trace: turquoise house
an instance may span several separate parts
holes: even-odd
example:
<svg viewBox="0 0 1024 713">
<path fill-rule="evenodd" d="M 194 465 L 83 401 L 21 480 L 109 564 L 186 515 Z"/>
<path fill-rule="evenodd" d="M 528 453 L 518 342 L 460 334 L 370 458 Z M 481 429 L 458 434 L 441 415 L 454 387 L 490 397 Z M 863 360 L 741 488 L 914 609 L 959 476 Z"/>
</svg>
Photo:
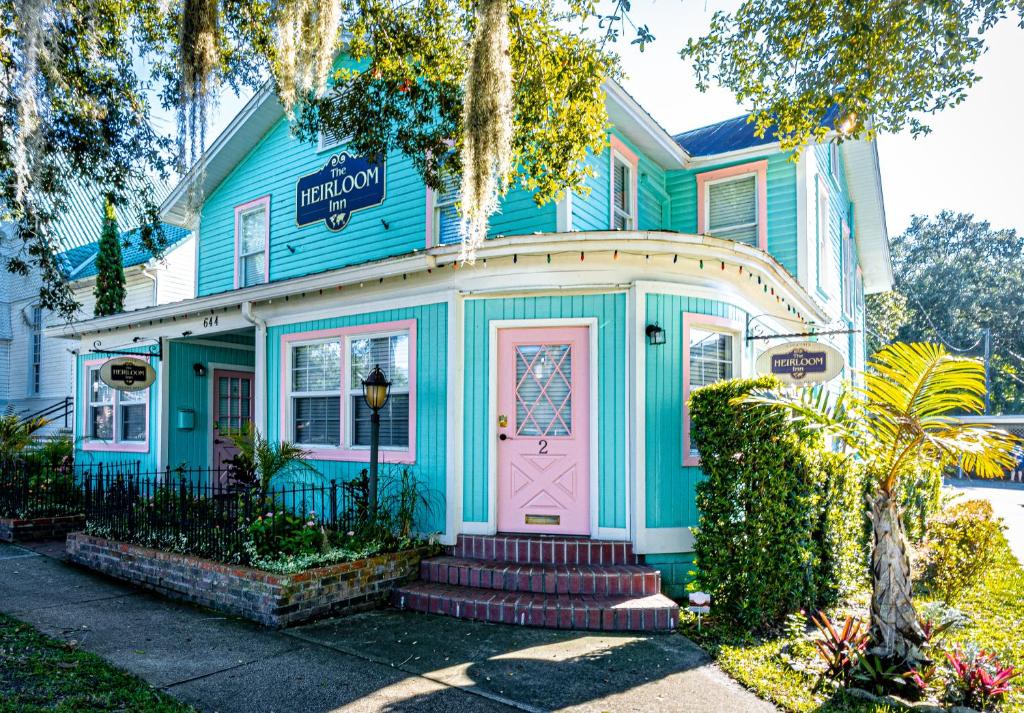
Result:
<svg viewBox="0 0 1024 713">
<path fill-rule="evenodd" d="M 409 465 L 436 505 L 421 527 L 454 547 L 461 539 L 523 533 L 628 545 L 638 561 L 659 568 L 666 590 L 677 593 L 692 566 L 692 528 L 698 524 L 694 489 L 701 476 L 699 456 L 690 444 L 686 401 L 690 390 L 719 379 L 752 374 L 758 355 L 790 334 L 817 331 L 856 369 L 864 364 L 864 294 L 888 289 L 892 279 L 876 144 L 856 141 L 813 145 L 796 160 L 771 136 L 757 138 L 743 117 L 671 136 L 617 84 L 606 85 L 610 146 L 589 160 L 594 173 L 584 191 L 539 208 L 525 190 L 508 194 L 474 265 L 459 265 L 457 190 L 428 191 L 407 160 L 397 154 L 375 161 L 351 154 L 326 135 L 314 144 L 295 139 L 272 90 L 255 95 L 163 205 L 163 220 L 195 233 L 197 298 L 73 324 L 62 332 L 78 342 L 76 433 L 84 460 L 140 460 L 144 469 L 218 465 L 228 454 L 217 429 L 250 420 L 270 438 L 297 442 L 312 452 L 317 469 L 335 479 L 353 478 L 369 461 L 369 413 L 360 393 L 361 379 L 377 364 L 392 380 L 391 397 L 382 415 L 382 460 Z M 110 354 L 108 350 L 148 354 L 158 378 L 146 392 L 120 393 L 97 387 L 97 371 Z M 188 194 L 198 181 L 205 199 L 200 211 L 189 211 Z"/>
</svg>

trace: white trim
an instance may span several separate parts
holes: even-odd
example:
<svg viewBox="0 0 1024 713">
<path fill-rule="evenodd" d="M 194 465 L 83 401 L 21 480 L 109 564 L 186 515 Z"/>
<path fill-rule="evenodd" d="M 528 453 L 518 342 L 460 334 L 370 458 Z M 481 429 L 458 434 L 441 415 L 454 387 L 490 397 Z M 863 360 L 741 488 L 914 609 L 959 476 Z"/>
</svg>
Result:
<svg viewBox="0 0 1024 713">
<path fill-rule="evenodd" d="M 769 157 L 780 153 L 781 147 L 779 142 L 775 142 L 726 152 L 697 156 L 692 158 L 688 167 L 692 170 L 702 170 L 709 167 L 716 167 L 721 165 L 757 157 Z"/>
<path fill-rule="evenodd" d="M 455 294 L 450 294 L 447 303 L 448 328 L 447 391 L 450 395 L 447 412 L 446 455 L 445 533 L 440 538 L 441 545 L 455 545 L 462 520 L 463 474 L 463 397 L 464 389 L 463 376 L 464 339 L 463 300 Z"/>
<path fill-rule="evenodd" d="M 556 232 L 564 233 L 573 231 L 573 194 L 571 190 L 567 189 L 562 200 L 558 201 L 556 205 Z"/>
<path fill-rule="evenodd" d="M 638 128 L 652 140 L 649 146 L 638 137 L 632 137 L 635 143 L 652 159 L 664 168 L 676 169 L 687 168 L 690 156 L 664 128 L 660 126 L 646 110 L 615 81 L 607 80 L 602 85 L 606 98 L 606 106 L 610 116 L 622 111 L 625 118 L 633 122 L 636 127 L 626 127 L 622 121 L 612 121 L 616 128 L 627 135 L 631 133 L 628 128 Z"/>
<path fill-rule="evenodd" d="M 590 539 L 613 539 L 621 536 L 621 529 L 599 528 L 599 479 L 598 447 L 599 427 L 598 368 L 598 319 L 593 317 L 584 318 L 516 319 L 489 320 L 489 331 L 488 388 L 488 425 L 487 429 L 488 449 L 488 513 L 486 522 L 463 523 L 463 532 L 492 535 L 496 533 L 497 495 L 497 435 L 496 431 L 497 415 L 497 395 L 498 329 L 508 329 L 552 327 L 588 327 L 590 346 L 589 384 L 590 419 L 589 450 L 590 482 L 589 503 Z M 614 537 L 608 537 L 609 532 L 614 533 Z"/>
<path fill-rule="evenodd" d="M 807 186 L 809 173 L 808 168 L 808 151 L 803 151 L 798 160 L 795 173 L 797 204 L 796 224 L 797 228 L 797 279 L 800 285 L 807 291 L 810 287 L 810 274 L 808 244 L 808 201 Z"/>
<path fill-rule="evenodd" d="M 218 362 L 207 362 L 206 366 L 208 377 L 206 385 L 207 418 L 208 422 L 206 432 L 206 462 L 209 467 L 214 467 L 213 458 L 213 448 L 215 416 L 214 409 L 214 382 L 216 370 L 221 370 L 252 373 L 254 377 L 252 391 L 253 410 L 250 415 L 255 423 L 255 403 L 257 393 L 261 390 L 257 382 L 255 367 L 236 365 Z M 265 431 L 261 431 L 261 435 L 265 435 Z M 263 387 L 265 391 L 266 385 L 265 381 Z"/>
<path fill-rule="evenodd" d="M 166 338 L 159 338 L 159 345 L 164 358 L 158 362 L 158 387 L 157 392 L 158 408 L 156 409 L 157 425 L 156 433 L 159 441 L 155 450 L 157 457 L 157 470 L 162 472 L 169 462 L 170 401 L 169 397 L 170 381 L 170 340 Z"/>
<path fill-rule="evenodd" d="M 612 224 L 608 227 L 612 230 L 620 230 L 615 227 L 615 219 L 619 217 L 625 218 L 629 225 L 624 231 L 634 231 L 638 229 L 638 220 L 639 202 L 638 191 L 639 177 L 637 173 L 637 168 L 631 160 L 625 154 L 612 147 L 611 152 L 611 182 L 610 191 Z M 615 175 L 618 165 L 622 166 L 628 171 L 626 188 L 627 194 L 628 212 L 624 211 L 618 207 L 615 194 Z"/>
<path fill-rule="evenodd" d="M 216 348 L 253 352 L 256 350 L 256 346 L 230 342 L 220 342 L 215 340 L 201 339 L 194 339 L 190 337 L 176 341 L 184 344 L 206 346 Z"/>
</svg>

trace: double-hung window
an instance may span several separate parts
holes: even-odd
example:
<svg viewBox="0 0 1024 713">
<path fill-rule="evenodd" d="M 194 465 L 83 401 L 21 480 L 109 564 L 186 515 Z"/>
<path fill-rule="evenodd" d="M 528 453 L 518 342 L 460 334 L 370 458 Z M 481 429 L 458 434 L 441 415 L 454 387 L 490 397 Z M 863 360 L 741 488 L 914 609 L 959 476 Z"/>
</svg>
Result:
<svg viewBox="0 0 1024 713">
<path fill-rule="evenodd" d="M 690 395 L 698 388 L 737 376 L 737 336 L 723 320 L 702 315 L 684 315 L 684 336 L 687 354 L 685 369 L 684 401 L 688 402 Z M 684 402 L 684 465 L 695 465 L 699 463 L 699 455 L 690 437 L 689 405 Z"/>
<path fill-rule="evenodd" d="M 85 427 L 87 440 L 114 444 L 141 445 L 146 443 L 148 426 L 148 389 L 132 392 L 115 390 L 102 381 L 100 374 L 101 365 L 86 366 L 86 402 Z"/>
<path fill-rule="evenodd" d="M 854 291 L 856 275 L 856 269 L 853 245 L 849 223 L 844 221 L 842 227 L 842 259 L 843 267 L 842 296 L 844 315 L 852 316 L 854 309 Z"/>
<path fill-rule="evenodd" d="M 399 332 L 394 334 L 364 335 L 349 338 L 347 344 L 348 366 L 348 391 L 350 422 L 348 426 L 349 444 L 357 448 L 370 446 L 372 411 L 366 403 L 362 391 L 362 382 L 376 366 L 380 367 L 391 383 L 389 400 L 380 412 L 380 447 L 385 448 L 407 448 L 409 444 L 410 409 L 409 404 L 409 332 Z"/>
<path fill-rule="evenodd" d="M 740 176 L 709 182 L 707 186 L 707 232 L 713 236 L 757 246 L 759 235 L 757 193 L 757 174 L 747 174 Z"/>
<path fill-rule="evenodd" d="M 636 179 L 633 166 L 618 155 L 614 155 L 612 162 L 613 179 L 612 184 L 612 230 L 634 230 L 636 226 L 636 218 L 635 214 L 636 206 Z"/>
<path fill-rule="evenodd" d="M 440 245 L 458 243 L 461 239 L 461 221 L 458 209 L 458 204 L 461 198 L 461 184 L 458 176 L 452 172 L 442 171 L 441 175 L 442 189 L 433 193 L 433 244 Z"/>
<path fill-rule="evenodd" d="M 414 456 L 415 400 L 415 320 L 406 320 L 375 325 L 342 328 L 286 336 L 282 344 L 286 354 L 287 402 L 282 422 L 284 437 L 312 451 L 316 457 L 332 460 L 366 460 L 371 440 L 372 412 L 365 401 L 362 382 L 377 365 L 391 383 L 388 401 L 380 412 L 380 448 L 391 452 L 388 458 L 411 462 Z"/>
<path fill-rule="evenodd" d="M 246 287 L 267 282 L 267 242 L 269 234 L 269 196 L 236 208 L 236 249 L 237 253 L 236 280 L 236 287 Z"/>
<path fill-rule="evenodd" d="M 830 194 L 821 175 L 819 174 L 817 184 L 817 278 L 818 288 L 826 292 L 831 292 L 835 267 L 833 255 L 831 224 Z"/>
<path fill-rule="evenodd" d="M 291 410 L 293 422 L 292 437 L 295 443 L 307 446 L 338 447 L 341 442 L 340 417 L 341 353 L 339 341 L 329 341 L 293 346 L 291 354 Z"/>
<path fill-rule="evenodd" d="M 42 308 L 38 305 L 32 305 L 31 310 L 31 329 L 29 387 L 29 394 L 38 395 L 41 391 L 42 340 Z"/>
</svg>

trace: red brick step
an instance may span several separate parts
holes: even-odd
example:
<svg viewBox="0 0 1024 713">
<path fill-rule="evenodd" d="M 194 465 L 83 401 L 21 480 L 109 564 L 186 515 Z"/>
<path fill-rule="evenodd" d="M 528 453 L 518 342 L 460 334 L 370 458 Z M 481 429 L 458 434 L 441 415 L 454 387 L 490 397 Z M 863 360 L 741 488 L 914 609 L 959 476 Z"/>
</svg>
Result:
<svg viewBox="0 0 1024 713">
<path fill-rule="evenodd" d="M 498 535 L 494 536 L 460 535 L 452 553 L 455 557 L 524 564 L 634 565 L 639 564 L 639 558 L 633 551 L 631 543 L 620 541 L 615 542 L 591 540 L 586 538 L 558 537 L 535 535 Z"/>
<path fill-rule="evenodd" d="M 658 594 L 661 588 L 660 573 L 649 567 L 634 565 L 524 564 L 442 556 L 425 560 L 421 563 L 420 576 L 425 581 L 441 584 L 506 591 L 545 594 L 584 594 L 608 596 L 627 595 L 637 597 Z"/>
<path fill-rule="evenodd" d="M 527 592 L 508 592 L 470 587 L 454 586 L 422 581 L 409 584 L 394 590 L 391 601 L 397 608 L 489 622 L 566 629 L 612 631 L 672 631 L 678 619 L 678 605 L 663 595 L 657 594 L 642 597 L 553 594 L 538 594 Z"/>
</svg>

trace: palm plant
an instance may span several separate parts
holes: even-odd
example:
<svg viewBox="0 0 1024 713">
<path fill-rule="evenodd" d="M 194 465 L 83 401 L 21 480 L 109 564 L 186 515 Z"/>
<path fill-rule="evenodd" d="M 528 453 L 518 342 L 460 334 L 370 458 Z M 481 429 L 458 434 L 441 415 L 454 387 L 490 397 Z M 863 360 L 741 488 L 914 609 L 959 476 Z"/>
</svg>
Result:
<svg viewBox="0 0 1024 713">
<path fill-rule="evenodd" d="M 0 459 L 7 460 L 16 458 L 32 445 L 34 441 L 34 434 L 49 423 L 46 419 L 39 417 L 23 420 L 13 413 L 0 417 Z"/>
<path fill-rule="evenodd" d="M 836 436 L 867 470 L 872 490 L 867 499 L 873 534 L 871 624 L 873 652 L 887 658 L 916 659 L 925 640 L 912 600 L 910 560 L 898 504 L 901 482 L 924 464 L 936 463 L 942 466 L 959 463 L 967 470 L 983 477 L 998 477 L 1014 463 L 1011 454 L 1015 438 L 990 426 L 964 424 L 949 415 L 955 412 L 981 413 L 984 409 L 985 379 L 983 364 L 974 359 L 951 355 L 939 345 L 896 343 L 883 348 L 869 360 L 862 387 L 845 387 L 836 394 L 826 389 L 810 389 L 755 392 L 739 400 L 749 403 L 786 408 L 806 425 Z"/>
<path fill-rule="evenodd" d="M 252 422 L 247 422 L 238 430 L 227 434 L 238 451 L 238 458 L 247 463 L 255 475 L 261 499 L 265 498 L 274 478 L 292 468 L 297 468 L 318 474 L 317 470 L 305 459 L 310 455 L 309 452 L 290 442 L 272 443 L 256 429 Z"/>
</svg>

